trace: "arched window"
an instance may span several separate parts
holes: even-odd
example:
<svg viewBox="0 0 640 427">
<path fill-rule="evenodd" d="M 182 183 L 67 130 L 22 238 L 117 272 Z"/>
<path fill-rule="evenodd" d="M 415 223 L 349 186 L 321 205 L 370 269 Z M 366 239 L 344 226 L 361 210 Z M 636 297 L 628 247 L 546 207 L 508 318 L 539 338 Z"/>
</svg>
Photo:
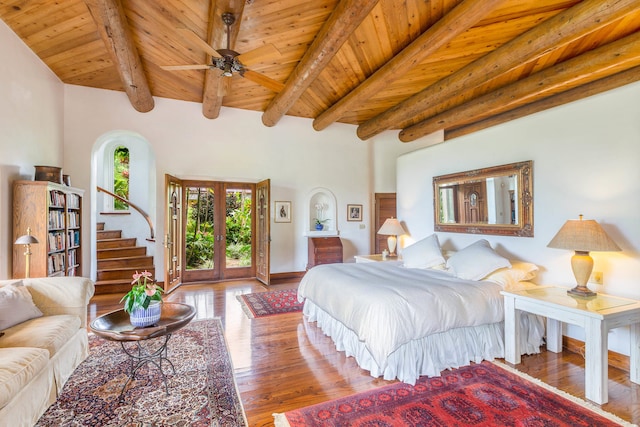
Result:
<svg viewBox="0 0 640 427">
<path fill-rule="evenodd" d="M 114 149 L 113 178 L 113 192 L 117 195 L 125 199 L 129 200 L 129 182 L 130 178 L 129 173 L 130 154 L 128 148 L 124 146 L 119 146 Z M 128 210 L 129 208 L 128 204 L 116 198 L 113 203 L 114 210 L 118 211 L 123 210 Z"/>
</svg>

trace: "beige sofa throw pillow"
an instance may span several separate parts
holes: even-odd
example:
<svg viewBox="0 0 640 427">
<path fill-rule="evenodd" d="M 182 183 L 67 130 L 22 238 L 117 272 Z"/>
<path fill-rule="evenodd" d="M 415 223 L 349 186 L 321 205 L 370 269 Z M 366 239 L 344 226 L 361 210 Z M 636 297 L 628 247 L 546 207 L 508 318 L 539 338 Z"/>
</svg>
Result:
<svg viewBox="0 0 640 427">
<path fill-rule="evenodd" d="M 14 283 L 0 287 L 0 330 L 3 330 L 27 320 L 42 316 L 43 314 L 34 304 L 29 290 L 19 281 Z"/>
</svg>

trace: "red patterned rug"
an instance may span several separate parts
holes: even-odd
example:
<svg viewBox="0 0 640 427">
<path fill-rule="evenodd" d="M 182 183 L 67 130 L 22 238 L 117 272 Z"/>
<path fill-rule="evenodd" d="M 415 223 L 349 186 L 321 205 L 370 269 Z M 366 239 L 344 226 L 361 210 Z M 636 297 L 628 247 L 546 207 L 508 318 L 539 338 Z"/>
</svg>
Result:
<svg viewBox="0 0 640 427">
<path fill-rule="evenodd" d="M 492 426 L 549 426 L 600 426 L 630 425 L 622 420 L 572 396 L 563 397 L 548 386 L 537 385 L 535 379 L 527 380 L 521 375 L 507 371 L 489 362 L 482 363 L 443 372 L 441 377 L 421 377 L 414 386 L 403 383 L 398 383 L 354 395 L 280 414 L 275 414 L 276 427 L 343 426 L 359 427 L 406 426 Z"/>
<path fill-rule="evenodd" d="M 237 296 L 243 307 L 244 312 L 251 318 L 256 318 L 280 314 L 298 312 L 302 312 L 303 303 L 298 302 L 297 295 L 297 289 L 289 289 L 285 290 L 279 290 L 246 294 L 242 294 Z"/>
<path fill-rule="evenodd" d="M 231 427 L 248 426 L 236 385 L 232 366 L 220 319 L 193 321 L 172 335 L 168 343 L 168 357 L 175 367 L 175 375 L 166 362 L 161 365 L 167 374 L 169 392 L 167 396 L 163 381 L 157 367 L 149 364 L 138 371 L 135 379 L 127 386 L 123 403 L 119 399 L 121 390 L 127 379 L 130 366 L 129 358 L 123 352 L 119 343 L 105 340 L 93 335 L 89 337 L 90 355 L 75 371 L 65 385 L 59 398 L 38 421 L 37 426 L 204 426 Z"/>
</svg>

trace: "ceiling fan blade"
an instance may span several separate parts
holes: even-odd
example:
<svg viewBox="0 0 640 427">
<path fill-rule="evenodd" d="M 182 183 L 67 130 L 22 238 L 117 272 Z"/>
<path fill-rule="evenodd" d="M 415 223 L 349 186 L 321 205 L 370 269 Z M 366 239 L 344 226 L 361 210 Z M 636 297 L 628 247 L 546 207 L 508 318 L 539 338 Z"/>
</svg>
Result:
<svg viewBox="0 0 640 427">
<path fill-rule="evenodd" d="M 267 44 L 237 56 L 242 64 L 249 65 L 261 62 L 267 60 L 281 57 L 281 52 L 272 44 Z"/>
<path fill-rule="evenodd" d="M 183 36 L 191 42 L 198 47 L 203 50 L 211 56 L 218 58 L 223 56 L 219 53 L 204 40 L 202 39 L 196 34 L 192 31 L 186 28 L 179 28 L 179 29 Z"/>
<path fill-rule="evenodd" d="M 280 92 L 284 88 L 284 84 L 283 84 L 260 73 L 246 69 L 244 71 L 243 77 L 254 82 L 259 84 L 266 88 L 271 90 L 275 92 Z"/>
<path fill-rule="evenodd" d="M 184 65 L 164 66 L 160 66 L 161 69 L 170 71 L 181 70 L 193 70 L 208 69 L 212 66 L 208 65 L 201 64 L 198 64 L 194 65 Z"/>
</svg>

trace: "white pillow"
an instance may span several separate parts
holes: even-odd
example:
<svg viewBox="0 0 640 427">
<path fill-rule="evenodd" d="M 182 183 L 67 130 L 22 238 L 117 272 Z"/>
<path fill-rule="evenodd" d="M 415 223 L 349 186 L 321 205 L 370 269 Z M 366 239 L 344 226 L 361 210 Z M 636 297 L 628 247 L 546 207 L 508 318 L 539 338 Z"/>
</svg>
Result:
<svg viewBox="0 0 640 427">
<path fill-rule="evenodd" d="M 487 240 L 482 239 L 457 252 L 448 259 L 446 264 L 447 268 L 451 270 L 456 277 L 467 280 L 480 280 L 496 270 L 502 268 L 507 268 L 511 267 L 509 260 L 501 256 L 494 251 Z"/>
<path fill-rule="evenodd" d="M 522 281 L 527 281 L 533 279 L 536 275 L 539 269 L 537 265 L 531 263 L 519 261 L 511 261 L 512 268 L 502 268 L 493 272 L 481 280 L 493 281 L 506 289 L 516 285 Z"/>
<path fill-rule="evenodd" d="M 441 267 L 446 262 L 442 255 L 437 235 L 433 234 L 404 248 L 402 251 L 403 266 L 409 268 L 428 268 Z"/>
<path fill-rule="evenodd" d="M 20 281 L 13 283 L 0 287 L 0 330 L 6 329 L 27 320 L 42 316 L 43 314 L 34 304 L 29 290 Z"/>
</svg>

